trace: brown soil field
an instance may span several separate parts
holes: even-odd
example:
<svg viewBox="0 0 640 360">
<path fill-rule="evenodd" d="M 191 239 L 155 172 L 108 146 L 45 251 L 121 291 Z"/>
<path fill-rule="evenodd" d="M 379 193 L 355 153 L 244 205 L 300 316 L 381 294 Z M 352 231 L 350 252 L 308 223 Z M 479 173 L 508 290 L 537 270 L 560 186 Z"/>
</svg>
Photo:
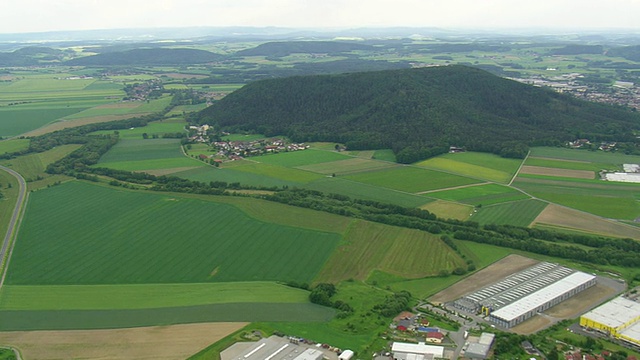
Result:
<svg viewBox="0 0 640 360">
<path fill-rule="evenodd" d="M 552 204 L 549 204 L 538 216 L 531 225 L 539 224 L 548 225 L 579 230 L 607 236 L 630 238 L 640 240 L 640 228 L 614 221 L 604 219 L 594 215 Z"/>
<path fill-rule="evenodd" d="M 592 171 L 582 170 L 574 170 L 553 168 L 534 166 L 523 165 L 520 171 L 521 174 L 526 174 L 541 175 L 561 177 L 565 177 L 583 179 L 594 179 L 596 174 Z"/>
<path fill-rule="evenodd" d="M 84 125 L 98 123 L 120 120 L 147 115 L 150 113 L 139 113 L 137 114 L 115 115 L 108 115 L 91 117 L 74 120 L 56 122 L 45 126 L 35 130 L 22 134 L 25 136 L 37 136 L 63 129 Z"/>
<path fill-rule="evenodd" d="M 33 331 L 0 332 L 0 343 L 18 348 L 25 359 L 32 360 L 67 359 L 184 359 L 196 353 L 215 342 L 247 325 L 247 323 L 203 323 L 126 329 L 96 330 Z"/>
<path fill-rule="evenodd" d="M 452 301 L 461 297 L 464 295 L 477 290 L 483 287 L 496 282 L 509 275 L 534 265 L 539 261 L 518 255 L 512 254 L 498 261 L 436 294 L 428 300 L 432 302 L 437 303 L 442 303 Z"/>
<path fill-rule="evenodd" d="M 553 321 L 548 318 L 543 316 L 537 315 L 518 325 L 510 329 L 513 332 L 517 334 L 526 335 L 532 334 L 546 327 L 551 325 Z"/>
</svg>

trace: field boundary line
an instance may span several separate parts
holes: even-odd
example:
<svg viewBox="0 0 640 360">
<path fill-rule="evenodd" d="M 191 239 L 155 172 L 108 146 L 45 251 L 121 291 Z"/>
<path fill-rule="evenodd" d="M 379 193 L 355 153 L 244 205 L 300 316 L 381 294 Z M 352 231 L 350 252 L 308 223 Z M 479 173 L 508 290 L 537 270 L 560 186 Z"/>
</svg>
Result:
<svg viewBox="0 0 640 360">
<path fill-rule="evenodd" d="M 523 160 L 522 161 L 519 167 L 511 179 L 507 186 L 511 186 L 514 181 L 520 172 L 526 161 L 528 159 L 531 152 L 530 149 L 527 154 Z"/>
<path fill-rule="evenodd" d="M 7 230 L 0 252 L 0 270 L 2 271 L 2 275 L 0 279 L 0 291 L 2 289 L 9 265 L 11 256 L 17 235 L 26 207 L 25 205 L 28 198 L 28 194 L 26 188 L 26 183 L 23 177 L 15 171 L 6 167 L 0 165 L 0 170 L 4 170 L 17 179 L 20 187 L 15 207 L 10 221 Z"/>
<path fill-rule="evenodd" d="M 479 183 L 463 185 L 459 186 L 452 187 L 425 191 L 414 193 L 414 195 L 420 195 L 437 192 L 443 191 L 452 190 L 470 187 L 485 185 L 492 184 L 496 184 L 493 182 L 482 182 L 484 183 Z"/>
</svg>

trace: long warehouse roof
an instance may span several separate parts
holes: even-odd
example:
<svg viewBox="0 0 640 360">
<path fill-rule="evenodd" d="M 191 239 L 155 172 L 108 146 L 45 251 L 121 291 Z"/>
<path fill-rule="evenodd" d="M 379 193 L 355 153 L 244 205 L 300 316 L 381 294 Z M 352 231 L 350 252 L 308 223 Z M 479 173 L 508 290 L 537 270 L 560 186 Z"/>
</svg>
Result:
<svg viewBox="0 0 640 360">
<path fill-rule="evenodd" d="M 583 317 L 593 321 L 613 328 L 617 328 L 622 325 L 636 318 L 640 317 L 640 303 L 622 297 L 618 297 L 602 305 L 583 315 Z"/>
<path fill-rule="evenodd" d="M 492 315 L 507 321 L 511 321 L 533 310 L 571 290 L 594 279 L 596 276 L 580 272 L 576 272 L 547 286 L 516 301 L 493 312 Z"/>
</svg>

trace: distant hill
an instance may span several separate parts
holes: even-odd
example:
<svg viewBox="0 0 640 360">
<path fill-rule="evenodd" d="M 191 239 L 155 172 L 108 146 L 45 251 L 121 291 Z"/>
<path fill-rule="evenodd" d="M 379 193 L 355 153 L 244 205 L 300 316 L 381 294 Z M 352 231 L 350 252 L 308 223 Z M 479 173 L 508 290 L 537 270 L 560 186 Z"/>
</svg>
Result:
<svg viewBox="0 0 640 360">
<path fill-rule="evenodd" d="M 599 45 L 592 45 L 570 44 L 572 45 L 567 45 L 563 47 L 550 50 L 549 53 L 551 55 L 571 55 L 592 54 L 603 54 L 603 46 Z"/>
<path fill-rule="evenodd" d="M 152 49 L 137 49 L 105 53 L 73 59 L 66 62 L 67 65 L 82 66 L 96 66 L 131 65 L 135 66 L 142 65 L 172 65 L 197 64 L 217 61 L 223 56 L 202 50 L 178 48 L 176 49 L 154 48 Z"/>
<path fill-rule="evenodd" d="M 62 51 L 46 47 L 37 47 L 27 47 L 16 50 L 12 52 L 0 52 L 0 66 L 5 66 L 9 67 L 16 66 L 33 66 L 37 65 L 43 61 L 51 61 L 58 60 L 63 53 Z"/>
<path fill-rule="evenodd" d="M 441 149 L 450 145 L 463 146 L 473 150 L 492 152 L 514 157 L 524 156 L 528 144 L 558 144 L 562 141 L 573 139 L 578 135 L 603 139 L 633 139 L 631 130 L 640 128 L 640 115 L 624 109 L 583 101 L 542 88 L 534 87 L 498 77 L 482 70 L 457 65 L 453 66 L 316 76 L 302 76 L 253 82 L 234 92 L 198 114 L 195 122 L 215 124 L 231 129 L 254 131 L 268 135 L 285 134 L 297 141 L 324 141 L 343 142 L 353 149 L 376 148 L 393 148 L 401 161 L 410 162 L 429 155 L 431 149 Z"/>
<path fill-rule="evenodd" d="M 610 56 L 622 57 L 626 59 L 631 61 L 640 62 L 640 45 L 636 45 L 634 46 L 630 46 L 614 48 L 610 49 L 606 54 Z"/>
<path fill-rule="evenodd" d="M 262 56 L 281 57 L 296 53 L 329 54 L 348 52 L 356 50 L 374 50 L 374 46 L 348 42 L 326 41 L 288 41 L 286 42 L 270 42 L 262 44 L 254 48 L 238 51 L 235 55 L 244 56 Z"/>
</svg>

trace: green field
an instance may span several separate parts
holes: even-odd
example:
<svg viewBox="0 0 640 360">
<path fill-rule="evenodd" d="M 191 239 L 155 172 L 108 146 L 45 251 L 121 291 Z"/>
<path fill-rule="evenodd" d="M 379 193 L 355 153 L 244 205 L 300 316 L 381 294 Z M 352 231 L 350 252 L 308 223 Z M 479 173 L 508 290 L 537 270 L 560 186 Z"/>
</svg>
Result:
<svg viewBox="0 0 640 360">
<path fill-rule="evenodd" d="M 29 201 L 19 240 L 16 244 L 6 284 L 24 285 L 183 283 L 235 281 L 290 280 L 308 282 L 316 275 L 340 240 L 339 234 L 315 231 L 263 222 L 247 216 L 236 207 L 224 204 L 165 195 L 124 191 L 78 182 L 71 182 L 33 193 Z"/>
<path fill-rule="evenodd" d="M 451 249 L 442 242 L 439 237 L 423 231 L 401 228 L 363 221 L 358 221 L 351 224 L 345 235 L 344 242 L 331 256 L 316 279 L 319 282 L 329 282 L 336 283 L 343 280 L 351 279 L 366 280 L 373 270 L 379 270 L 405 278 L 418 278 L 434 275 L 444 269 L 450 271 L 464 264 L 463 260 Z"/>
<path fill-rule="evenodd" d="M 185 167 L 199 167 L 207 165 L 201 161 L 187 157 L 182 152 L 179 139 L 137 139 L 122 139 L 115 145 L 104 155 L 100 159 L 96 166 L 103 167 L 107 167 L 115 169 L 132 171 L 165 169 L 169 169 Z"/>
<path fill-rule="evenodd" d="M 0 141 L 0 154 L 10 153 L 27 149 L 29 147 L 30 139 L 13 139 L 11 140 L 6 140 Z"/>
<path fill-rule="evenodd" d="M 136 128 L 120 130 L 118 132 L 120 139 L 130 139 L 139 140 L 143 139 L 143 134 L 147 134 L 150 139 L 153 135 L 157 135 L 159 137 L 166 133 L 180 133 L 184 132 L 186 135 L 185 128 L 186 122 L 182 119 L 171 120 L 166 120 L 151 122 L 147 124 L 147 126 Z M 109 130 L 105 130 L 101 131 L 97 131 L 91 134 L 113 134 L 113 131 Z"/>
<path fill-rule="evenodd" d="M 57 330 L 107 329 L 149 326 L 160 326 L 173 324 L 211 322 L 236 322 L 275 321 L 304 322 L 307 327 L 312 322 L 327 322 L 336 314 L 333 309 L 310 303 L 224 303 L 194 306 L 146 309 L 100 310 L 30 310 L 26 311 L 0 310 L 0 331 Z"/>
<path fill-rule="evenodd" d="M 168 284 L 89 285 L 11 285 L 3 287 L 0 293 L 0 310 L 96 310 L 119 309 L 135 309 L 192 306 L 209 304 L 230 303 L 308 303 L 308 291 L 301 290 L 270 282 L 230 282 L 228 283 Z"/>
<path fill-rule="evenodd" d="M 310 165 L 334 161 L 341 160 L 350 159 L 350 157 L 336 152 L 310 149 L 305 150 L 288 152 L 283 152 L 276 154 L 270 154 L 252 158 L 250 159 L 262 163 L 284 166 L 285 167 L 294 167 Z"/>
<path fill-rule="evenodd" d="M 232 169 L 242 172 L 246 172 L 258 175 L 266 176 L 272 178 L 299 183 L 307 183 L 321 178 L 324 176 L 308 171 L 294 169 L 278 165 L 259 163 L 248 163 L 250 164 L 235 167 Z"/>
<path fill-rule="evenodd" d="M 424 196 L 412 194 L 378 186 L 361 183 L 355 181 L 344 179 L 340 177 L 327 177 L 312 182 L 303 186 L 307 188 L 328 193 L 335 193 L 344 195 L 355 198 L 370 200 L 394 204 L 407 207 L 419 207 L 434 200 Z"/>
<path fill-rule="evenodd" d="M 526 227 L 530 225 L 540 213 L 547 206 L 547 202 L 531 199 L 486 206 L 479 209 L 469 220 L 476 221 L 482 225 L 487 224 L 503 224 Z"/>
<path fill-rule="evenodd" d="M 542 179 L 537 177 L 532 178 L 528 177 L 519 177 L 513 185 L 532 195 L 545 200 L 608 218 L 627 220 L 632 220 L 640 216 L 640 186 L 633 184 L 618 184 L 594 180 L 590 180 L 582 182 L 576 181 L 559 181 Z"/>
<path fill-rule="evenodd" d="M 82 108 L 46 108 L 44 109 L 5 110 L 5 109 L 0 110 L 0 137 L 7 137 L 19 135 L 43 126 L 57 119 L 82 111 Z"/>
<path fill-rule="evenodd" d="M 522 161 L 520 160 L 503 158 L 497 155 L 493 154 L 473 152 L 464 152 L 460 153 L 452 153 L 446 154 L 420 162 L 415 165 L 419 166 L 456 173 L 462 175 L 503 183 L 508 183 L 518 169 Z"/>
<path fill-rule="evenodd" d="M 344 176 L 346 178 L 358 182 L 397 190 L 411 193 L 415 193 L 477 183 L 480 181 L 460 176 L 449 174 L 443 172 L 408 166 L 382 170 Z"/>
<path fill-rule="evenodd" d="M 366 171 L 377 170 L 392 167 L 399 166 L 399 165 L 387 162 L 371 160 L 359 158 L 350 158 L 352 159 L 341 160 L 321 163 L 317 164 L 300 166 L 297 168 L 304 170 L 310 171 L 326 175 L 330 175 L 334 174 L 339 175 L 348 174 Z"/>
<path fill-rule="evenodd" d="M 609 170 L 622 170 L 622 166 L 605 163 L 597 163 L 581 161 L 559 160 L 544 158 L 539 158 L 529 157 L 525 163 L 525 165 L 553 168 L 577 170 L 593 171 L 597 172 L 604 169 Z"/>
<path fill-rule="evenodd" d="M 427 196 L 450 201 L 455 201 L 478 206 L 479 205 L 486 205 L 519 200 L 528 199 L 529 197 L 516 190 L 506 186 L 495 184 L 483 184 L 485 185 L 472 186 L 461 188 L 428 193 Z"/>
<path fill-rule="evenodd" d="M 68 145 L 62 145 L 41 153 L 34 153 L 7 160 L 2 160 L 0 163 L 8 167 L 19 173 L 29 182 L 35 180 L 39 177 L 50 176 L 44 172 L 47 165 L 60 159 L 66 156 L 70 153 L 79 148 L 82 145 L 70 144 Z"/>
<path fill-rule="evenodd" d="M 191 180 L 204 182 L 217 181 L 223 181 L 229 183 L 239 182 L 244 185 L 266 187 L 299 186 L 303 184 L 266 176 L 249 172 L 239 171 L 234 168 L 215 168 L 211 166 L 204 166 L 194 169 L 181 171 L 171 174 L 173 175 Z"/>
<path fill-rule="evenodd" d="M 640 156 L 627 155 L 619 153 L 615 153 L 599 151 L 593 151 L 574 149 L 546 147 L 535 147 L 531 149 L 531 156 L 576 161 L 580 161 L 602 163 L 607 164 L 640 163 Z"/>
<path fill-rule="evenodd" d="M 397 159 L 395 155 L 391 149 L 384 149 L 382 150 L 376 150 L 372 158 L 377 160 L 393 162 L 395 163 Z"/>
</svg>

